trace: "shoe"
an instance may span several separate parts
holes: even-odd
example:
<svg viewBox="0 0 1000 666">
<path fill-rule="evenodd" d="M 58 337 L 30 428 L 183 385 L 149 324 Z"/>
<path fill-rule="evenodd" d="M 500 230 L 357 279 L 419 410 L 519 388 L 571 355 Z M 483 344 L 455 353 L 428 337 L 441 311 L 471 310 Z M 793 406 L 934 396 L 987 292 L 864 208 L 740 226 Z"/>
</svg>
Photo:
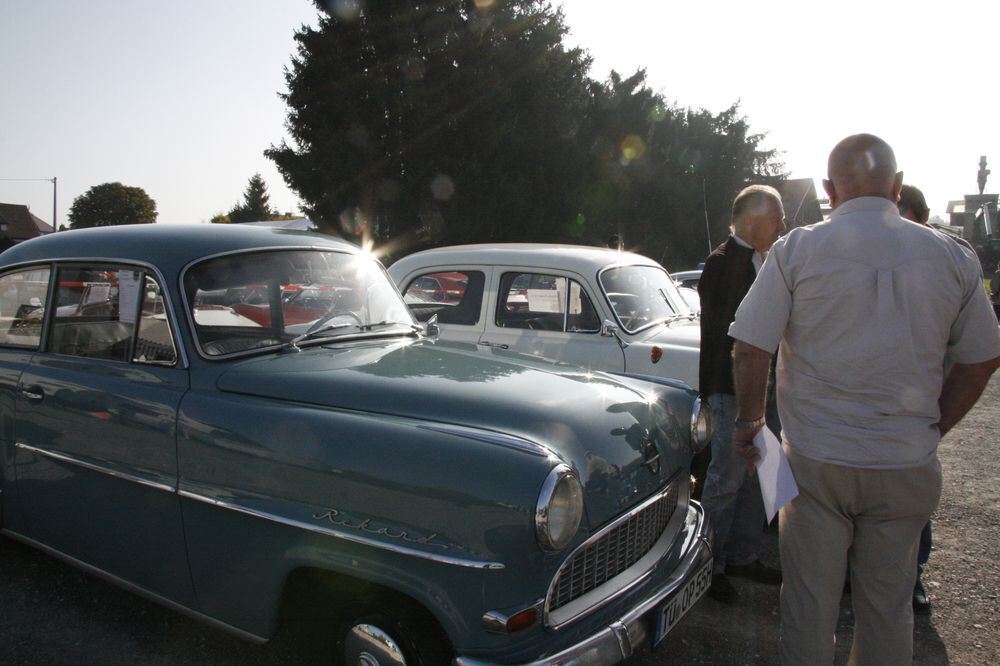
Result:
<svg viewBox="0 0 1000 666">
<path fill-rule="evenodd" d="M 780 585 L 782 581 L 782 574 L 780 570 L 769 567 L 763 564 L 759 559 L 749 564 L 743 565 L 726 565 L 726 573 L 733 576 L 746 578 L 756 582 L 771 585 Z"/>
<path fill-rule="evenodd" d="M 918 576 L 913 590 L 912 605 L 915 612 L 925 613 L 930 610 L 930 604 L 929 599 L 920 579 Z"/>
<path fill-rule="evenodd" d="M 711 584 L 707 592 L 708 596 L 717 601 L 728 604 L 736 601 L 737 595 L 737 591 L 725 574 L 718 574 L 713 576 Z"/>
</svg>

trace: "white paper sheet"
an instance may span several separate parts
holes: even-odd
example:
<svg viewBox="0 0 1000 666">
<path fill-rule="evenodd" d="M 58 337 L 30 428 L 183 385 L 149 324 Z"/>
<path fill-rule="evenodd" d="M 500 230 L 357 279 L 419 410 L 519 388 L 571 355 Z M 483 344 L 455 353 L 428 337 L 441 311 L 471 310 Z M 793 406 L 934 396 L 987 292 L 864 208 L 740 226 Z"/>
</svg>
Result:
<svg viewBox="0 0 1000 666">
<path fill-rule="evenodd" d="M 766 425 L 754 436 L 753 444 L 761 452 L 756 467 L 767 520 L 769 524 L 779 510 L 798 495 L 798 488 L 786 457 L 779 441 Z"/>
</svg>

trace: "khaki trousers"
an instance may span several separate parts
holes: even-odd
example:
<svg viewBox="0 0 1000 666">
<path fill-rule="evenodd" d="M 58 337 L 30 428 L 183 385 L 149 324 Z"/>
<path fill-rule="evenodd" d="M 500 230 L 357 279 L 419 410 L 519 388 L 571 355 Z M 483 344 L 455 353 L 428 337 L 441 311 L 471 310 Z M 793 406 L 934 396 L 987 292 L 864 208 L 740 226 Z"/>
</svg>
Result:
<svg viewBox="0 0 1000 666">
<path fill-rule="evenodd" d="M 780 595 L 782 663 L 789 665 L 820 665 L 833 663 L 836 625 L 848 562 L 850 569 L 855 628 L 849 663 L 861 665 L 912 664 L 913 619 L 911 602 L 916 570 L 916 553 L 920 532 L 938 503 L 941 489 L 941 469 L 937 457 L 917 468 L 886 470 L 853 468 L 819 462 L 800 455 L 786 444 L 785 450 L 799 489 L 799 496 L 780 511 L 780 547 L 783 581 Z"/>
</svg>

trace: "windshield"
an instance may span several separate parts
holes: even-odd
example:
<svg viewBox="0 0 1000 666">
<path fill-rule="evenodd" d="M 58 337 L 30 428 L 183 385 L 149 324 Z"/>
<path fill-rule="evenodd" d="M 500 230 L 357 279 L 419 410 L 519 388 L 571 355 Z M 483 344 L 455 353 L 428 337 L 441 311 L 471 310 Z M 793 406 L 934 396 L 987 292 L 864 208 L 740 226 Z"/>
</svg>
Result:
<svg viewBox="0 0 1000 666">
<path fill-rule="evenodd" d="M 601 273 L 600 280 L 602 288 L 623 329 L 628 332 L 632 333 L 657 323 L 683 317 L 693 317 L 694 315 L 679 293 L 673 281 L 663 268 L 655 266 L 622 266 L 607 269 Z"/>
<path fill-rule="evenodd" d="M 196 265 L 185 273 L 184 284 L 187 301 L 200 349 L 208 356 L 221 356 L 278 346 L 293 340 L 302 341 L 305 333 L 310 332 L 309 341 L 334 337 L 399 333 L 412 333 L 414 320 L 380 264 L 367 256 L 333 251 L 307 250 L 253 252 L 221 256 Z"/>
</svg>

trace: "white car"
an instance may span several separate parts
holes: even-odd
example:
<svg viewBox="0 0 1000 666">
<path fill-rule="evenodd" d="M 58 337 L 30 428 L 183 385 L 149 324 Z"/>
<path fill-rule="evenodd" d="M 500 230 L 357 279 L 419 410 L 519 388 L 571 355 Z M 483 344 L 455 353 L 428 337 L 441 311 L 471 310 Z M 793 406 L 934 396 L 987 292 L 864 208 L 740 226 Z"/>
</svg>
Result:
<svg viewBox="0 0 1000 666">
<path fill-rule="evenodd" d="M 697 314 L 690 309 L 666 270 L 652 259 L 636 254 L 595 247 L 542 244 L 486 244 L 447 247 L 418 252 L 400 259 L 388 269 L 416 318 L 425 322 L 436 314 L 441 339 L 553 359 L 595 370 L 680 380 L 697 390 L 700 329 Z M 424 293 L 430 280 L 445 281 L 458 293 L 446 301 L 430 301 Z"/>
</svg>

